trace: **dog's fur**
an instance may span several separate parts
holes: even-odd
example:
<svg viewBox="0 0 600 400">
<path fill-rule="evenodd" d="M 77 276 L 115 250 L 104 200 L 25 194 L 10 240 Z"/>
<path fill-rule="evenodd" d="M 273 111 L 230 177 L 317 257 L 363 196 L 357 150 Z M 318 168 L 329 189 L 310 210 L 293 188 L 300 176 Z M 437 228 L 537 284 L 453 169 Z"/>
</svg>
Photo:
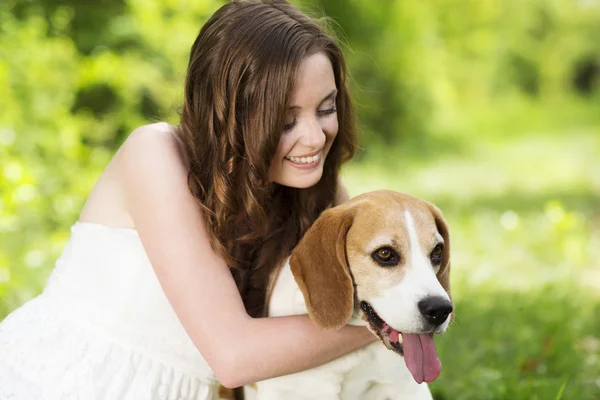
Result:
<svg viewBox="0 0 600 400">
<path fill-rule="evenodd" d="M 338 329 L 347 324 L 368 326 L 381 341 L 313 369 L 260 382 L 253 388 L 246 388 L 246 398 L 263 400 L 326 399 L 359 400 L 432 399 L 426 383 L 417 384 L 407 367 L 400 351 L 391 351 L 389 341 L 360 308 L 366 301 L 384 321 L 399 332 L 422 333 L 443 333 L 452 319 L 452 313 L 439 325 L 429 326 L 419 310 L 418 304 L 422 299 L 434 297 L 450 301 L 450 240 L 447 225 L 439 209 L 431 204 L 411 196 L 391 191 L 376 191 L 359 196 L 341 205 L 325 211 L 296 247 L 290 259 L 274 279 L 269 304 L 269 316 L 278 316 L 308 313 L 315 324 L 322 329 Z M 393 248 L 399 256 L 398 264 L 391 266 L 383 266 L 375 262 L 374 252 L 382 247 Z M 441 261 L 432 262 L 431 253 L 433 248 L 443 242 Z"/>
</svg>

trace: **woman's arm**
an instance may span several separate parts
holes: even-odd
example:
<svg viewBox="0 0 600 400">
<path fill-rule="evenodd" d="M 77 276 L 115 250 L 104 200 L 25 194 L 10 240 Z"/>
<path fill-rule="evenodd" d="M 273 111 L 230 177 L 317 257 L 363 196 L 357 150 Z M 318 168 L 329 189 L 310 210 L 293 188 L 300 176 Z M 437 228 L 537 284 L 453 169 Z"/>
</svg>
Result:
<svg viewBox="0 0 600 400">
<path fill-rule="evenodd" d="M 296 372 L 320 365 L 374 341 L 375 337 L 364 327 L 345 327 L 337 331 L 322 332 L 315 327 L 307 316 L 253 319 L 246 313 L 241 297 L 225 262 L 213 252 L 197 200 L 189 192 L 187 184 L 187 168 L 183 162 L 173 136 L 151 127 L 142 127 L 133 132 L 122 147 L 117 156 L 127 207 L 160 283 L 174 310 L 194 343 L 224 386 L 235 387 L 264 379 Z"/>
</svg>

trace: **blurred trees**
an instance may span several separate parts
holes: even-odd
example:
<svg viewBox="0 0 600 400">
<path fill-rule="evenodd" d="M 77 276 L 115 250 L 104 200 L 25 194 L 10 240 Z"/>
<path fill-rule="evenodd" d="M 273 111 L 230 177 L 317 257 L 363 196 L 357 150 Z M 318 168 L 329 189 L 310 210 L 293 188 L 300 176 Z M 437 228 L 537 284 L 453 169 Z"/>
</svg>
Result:
<svg viewBox="0 0 600 400">
<path fill-rule="evenodd" d="M 516 97 L 527 97 L 537 102 L 572 95 L 589 95 L 600 88 L 600 5 L 598 1 L 556 0 L 448 0 L 414 1 L 384 0 L 376 2 L 352 0 L 347 1 L 313 0 L 338 22 L 353 50 L 348 56 L 351 69 L 358 86 L 356 93 L 361 106 L 361 115 L 368 139 L 379 139 L 388 143 L 407 136 L 424 134 L 443 126 L 452 126 L 460 117 L 469 117 L 469 110 L 476 108 L 492 109 L 504 101 L 510 101 Z"/>
<path fill-rule="evenodd" d="M 120 142 L 137 126 L 153 120 L 176 121 L 189 49 L 204 20 L 224 2 L 215 0 L 103 0 L 90 3 L 73 0 L 3 0 L 0 4 L 0 244 L 0 317 L 40 289 L 69 234 L 67 227 L 74 222 L 88 192 Z M 323 11 L 336 22 L 341 38 L 347 45 L 347 55 L 364 132 L 363 144 L 419 141 L 445 129 L 456 129 L 475 112 L 494 109 L 519 99 L 541 103 L 577 95 L 597 102 L 600 83 L 600 2 L 593 0 L 430 0 L 307 0 L 294 2 L 317 15 Z"/>
<path fill-rule="evenodd" d="M 153 120 L 176 121 L 189 49 L 203 22 L 219 5 L 211 0 L 146 2 L 105 0 L 91 4 L 78 1 L 0 1 L 0 306 L 0 316 L 33 295 L 45 281 L 69 234 L 68 228 L 75 220 L 91 187 L 120 143 L 135 127 Z"/>
</svg>

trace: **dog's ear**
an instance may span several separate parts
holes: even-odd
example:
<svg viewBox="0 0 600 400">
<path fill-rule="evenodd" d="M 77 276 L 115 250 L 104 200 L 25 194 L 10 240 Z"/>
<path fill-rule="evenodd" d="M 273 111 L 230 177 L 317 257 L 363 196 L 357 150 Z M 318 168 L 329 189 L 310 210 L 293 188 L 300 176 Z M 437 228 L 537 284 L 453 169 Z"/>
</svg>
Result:
<svg viewBox="0 0 600 400">
<path fill-rule="evenodd" d="M 291 270 L 296 281 L 303 294 L 311 320 L 322 330 L 333 330 L 338 329 L 345 325 L 352 315 L 354 306 L 354 289 L 346 255 L 346 235 L 352 224 L 354 217 L 354 212 L 348 207 L 343 205 L 324 211 L 300 241 L 292 253 L 290 261 Z"/>
<path fill-rule="evenodd" d="M 439 281 L 450 297 L 450 269 L 451 265 L 450 258 L 450 237 L 447 223 L 446 222 L 440 209 L 433 204 L 429 204 L 432 214 L 433 214 L 437 229 L 444 241 L 444 246 L 440 268 L 437 274 L 437 277 Z"/>
</svg>

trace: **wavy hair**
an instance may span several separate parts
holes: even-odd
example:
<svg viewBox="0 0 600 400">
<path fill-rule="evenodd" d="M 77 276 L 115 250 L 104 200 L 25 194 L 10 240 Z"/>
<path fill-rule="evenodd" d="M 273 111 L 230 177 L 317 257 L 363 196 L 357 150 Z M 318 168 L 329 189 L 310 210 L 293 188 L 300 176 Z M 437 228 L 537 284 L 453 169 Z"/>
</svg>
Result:
<svg viewBox="0 0 600 400">
<path fill-rule="evenodd" d="M 267 288 L 270 278 L 323 210 L 331 206 L 336 194 L 340 165 L 354 156 L 356 145 L 356 132 L 354 112 L 348 92 L 346 78 L 347 73 L 341 49 L 319 20 L 307 16 L 284 0 L 246 1 L 231 1 L 218 9 L 204 25 L 192 47 L 185 84 L 185 94 L 180 123 L 180 134 L 190 162 L 188 181 L 190 190 L 199 201 L 211 238 L 212 248 L 230 267 L 249 314 L 256 317 L 264 315 Z M 285 124 L 285 117 L 298 68 L 304 58 L 318 52 L 324 52 L 331 61 L 338 90 L 337 104 L 339 129 L 325 162 L 321 180 L 312 187 L 304 189 L 291 188 L 269 182 L 268 171 Z"/>
</svg>

